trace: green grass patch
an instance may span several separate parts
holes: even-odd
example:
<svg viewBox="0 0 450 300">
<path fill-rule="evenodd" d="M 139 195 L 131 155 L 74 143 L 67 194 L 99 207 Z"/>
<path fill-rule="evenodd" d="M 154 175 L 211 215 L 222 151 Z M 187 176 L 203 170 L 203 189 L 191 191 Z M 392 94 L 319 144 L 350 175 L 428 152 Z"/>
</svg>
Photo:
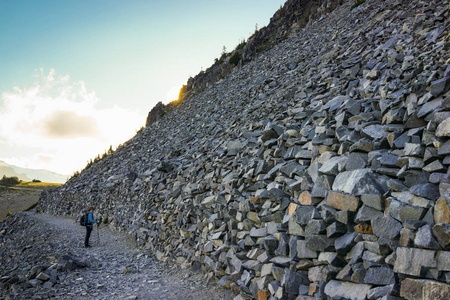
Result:
<svg viewBox="0 0 450 300">
<path fill-rule="evenodd" d="M 356 0 L 353 4 L 350 9 L 352 10 L 366 2 L 366 0 Z"/>
<path fill-rule="evenodd" d="M 42 182 L 38 180 L 28 181 L 24 181 L 20 180 L 16 177 L 9 177 L 3 176 L 3 177 L 0 181 L 0 188 L 3 189 L 7 188 L 26 189 L 31 189 L 44 190 L 53 189 L 58 187 L 62 184 L 58 183 L 52 183 Z"/>
<path fill-rule="evenodd" d="M 35 189 L 44 190 L 53 189 L 58 187 L 62 184 L 58 183 L 54 183 L 40 182 L 32 182 L 22 181 L 14 187 L 21 188 Z"/>
</svg>

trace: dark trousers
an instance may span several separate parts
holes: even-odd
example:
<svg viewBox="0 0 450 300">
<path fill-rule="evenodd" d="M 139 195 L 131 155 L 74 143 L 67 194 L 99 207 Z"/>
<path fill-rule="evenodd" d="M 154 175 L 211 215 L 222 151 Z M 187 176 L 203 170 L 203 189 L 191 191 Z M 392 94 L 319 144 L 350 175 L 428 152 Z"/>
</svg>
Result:
<svg viewBox="0 0 450 300">
<path fill-rule="evenodd" d="M 85 247 L 88 247 L 89 245 L 89 241 L 91 233 L 93 229 L 93 226 L 91 225 L 87 225 L 86 228 L 85 244 Z"/>
</svg>

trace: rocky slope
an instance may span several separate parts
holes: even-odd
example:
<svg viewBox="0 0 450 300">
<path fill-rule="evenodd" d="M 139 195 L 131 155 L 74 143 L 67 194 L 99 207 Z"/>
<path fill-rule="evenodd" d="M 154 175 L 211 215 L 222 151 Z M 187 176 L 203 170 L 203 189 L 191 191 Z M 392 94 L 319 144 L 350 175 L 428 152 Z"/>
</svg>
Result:
<svg viewBox="0 0 450 300">
<path fill-rule="evenodd" d="M 307 0 L 287 0 L 282 8 L 276 11 L 270 21 L 269 25 L 258 30 L 255 30 L 255 33 L 229 53 L 223 53 L 221 57 L 210 67 L 205 72 L 201 72 L 193 78 L 190 78 L 180 92 L 180 101 L 197 94 L 235 70 L 236 67 L 252 60 L 261 52 L 275 45 L 286 38 L 291 30 L 305 27 L 308 22 L 311 22 L 319 16 L 334 10 L 339 5 L 344 2 L 341 0 L 317 0 L 313 1 Z"/>
<path fill-rule="evenodd" d="M 119 149 L 58 189 L 42 194 L 38 210 L 54 214 L 78 215 L 88 205 L 92 205 L 117 228 L 130 234 L 142 248 L 154 253 L 158 259 L 176 264 L 183 268 L 199 265 L 234 294 L 234 299 L 304 299 L 321 298 L 344 299 L 448 299 L 450 275 L 450 193 L 450 101 L 449 18 L 450 4 L 446 1 L 384 1 L 372 0 L 350 10 L 353 1 L 345 1 L 330 13 L 318 15 L 303 28 L 293 26 L 287 38 L 201 92 L 184 101 L 173 110 L 149 125 Z"/>
</svg>

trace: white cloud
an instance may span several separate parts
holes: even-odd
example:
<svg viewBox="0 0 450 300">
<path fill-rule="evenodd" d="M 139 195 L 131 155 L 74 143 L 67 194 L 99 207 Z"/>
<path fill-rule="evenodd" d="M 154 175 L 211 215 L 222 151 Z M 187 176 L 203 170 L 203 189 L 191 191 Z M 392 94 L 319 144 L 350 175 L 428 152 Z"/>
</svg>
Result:
<svg viewBox="0 0 450 300">
<path fill-rule="evenodd" d="M 14 87 L 12 92 L 2 94 L 3 105 L 0 109 L 0 139 L 9 146 L 0 148 L 0 159 L 21 166 L 32 168 L 42 168 L 61 173 L 70 174 L 83 168 L 89 160 L 105 152 L 111 145 L 113 148 L 131 138 L 144 123 L 146 114 L 116 106 L 104 109 L 97 108 L 100 101 L 93 91 L 88 91 L 83 81 L 71 82 L 69 76 L 58 76 L 53 68 L 47 75 L 42 69 L 37 72 L 38 83 L 30 87 L 24 88 Z"/>
</svg>

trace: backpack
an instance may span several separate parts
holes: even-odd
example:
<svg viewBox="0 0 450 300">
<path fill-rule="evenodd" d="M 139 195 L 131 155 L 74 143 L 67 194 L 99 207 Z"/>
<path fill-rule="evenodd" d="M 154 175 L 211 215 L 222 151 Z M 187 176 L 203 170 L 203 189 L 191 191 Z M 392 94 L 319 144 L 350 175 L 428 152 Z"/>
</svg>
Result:
<svg viewBox="0 0 450 300">
<path fill-rule="evenodd" d="M 80 225 L 83 226 L 87 226 L 88 224 L 88 213 L 84 214 L 80 219 Z"/>
</svg>

